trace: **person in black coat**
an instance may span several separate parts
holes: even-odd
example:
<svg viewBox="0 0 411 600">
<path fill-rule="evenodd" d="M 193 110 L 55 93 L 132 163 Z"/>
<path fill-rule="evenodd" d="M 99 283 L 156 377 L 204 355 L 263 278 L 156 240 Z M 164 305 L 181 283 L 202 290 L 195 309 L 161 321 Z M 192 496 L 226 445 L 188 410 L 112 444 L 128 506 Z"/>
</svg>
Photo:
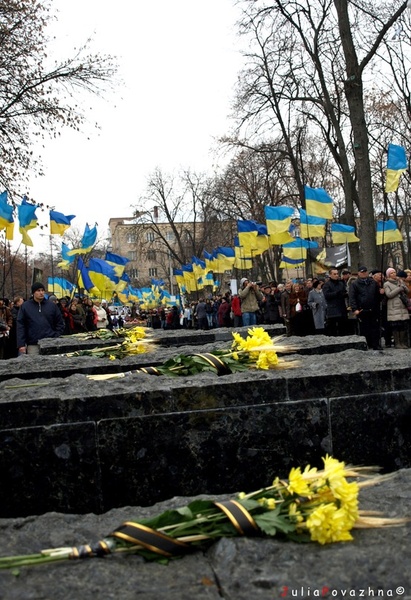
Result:
<svg viewBox="0 0 411 600">
<path fill-rule="evenodd" d="M 367 267 L 361 266 L 358 272 L 358 278 L 351 283 L 349 290 L 349 303 L 354 315 L 357 316 L 360 328 L 360 334 L 366 338 L 368 347 L 374 350 L 380 349 L 380 322 L 379 317 L 380 303 L 384 295 L 384 289 L 380 287 L 374 279 L 369 276 Z"/>
<path fill-rule="evenodd" d="M 346 299 L 348 295 L 345 284 L 340 278 L 337 268 L 331 268 L 329 271 L 329 278 L 324 284 L 322 289 L 327 306 L 327 310 L 326 331 L 328 336 L 340 336 L 347 335 L 347 325 L 348 317 Z"/>
</svg>

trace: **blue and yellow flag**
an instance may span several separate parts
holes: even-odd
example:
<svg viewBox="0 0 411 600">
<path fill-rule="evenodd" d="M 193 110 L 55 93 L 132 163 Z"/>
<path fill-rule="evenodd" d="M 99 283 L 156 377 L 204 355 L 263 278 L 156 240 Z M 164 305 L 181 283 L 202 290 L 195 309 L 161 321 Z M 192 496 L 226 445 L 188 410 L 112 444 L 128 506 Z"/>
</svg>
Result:
<svg viewBox="0 0 411 600">
<path fill-rule="evenodd" d="M 19 223 L 19 231 L 22 235 L 22 243 L 27 246 L 33 246 L 33 242 L 29 235 L 28 236 L 28 231 L 37 227 L 38 221 L 35 212 L 38 206 L 28 202 L 26 197 L 24 196 L 21 203 L 17 208 Z"/>
<path fill-rule="evenodd" d="M 333 213 L 333 200 L 323 188 L 311 188 L 306 185 L 304 187 L 305 193 L 306 211 L 308 215 L 318 217 L 325 219 L 332 219 Z"/>
<path fill-rule="evenodd" d="M 69 250 L 67 255 L 72 256 L 78 254 L 85 254 L 91 251 L 96 241 L 97 237 L 97 230 L 96 226 L 90 228 L 88 224 L 86 224 L 84 233 L 79 248 Z"/>
<path fill-rule="evenodd" d="M 331 234 L 333 243 L 336 244 L 359 242 L 359 238 L 355 234 L 355 227 L 343 224 L 335 223 L 331 223 Z"/>
<path fill-rule="evenodd" d="M 114 267 L 106 261 L 98 258 L 91 258 L 89 261 L 88 272 L 91 280 L 100 292 L 114 290 L 119 282 L 119 277 L 118 277 Z"/>
<path fill-rule="evenodd" d="M 75 259 L 75 257 L 69 254 L 70 250 L 68 246 L 63 242 L 62 243 L 61 251 L 62 261 L 57 264 L 57 266 L 64 270 L 68 270 L 70 265 Z"/>
<path fill-rule="evenodd" d="M 296 268 L 303 267 L 306 261 L 299 259 L 288 258 L 287 256 L 283 256 L 281 263 L 280 261 L 279 269 Z"/>
<path fill-rule="evenodd" d="M 208 253 L 208 252 L 204 250 L 203 253 L 205 261 L 206 269 L 208 269 L 213 270 L 215 261 L 215 254 L 213 253 Z"/>
<path fill-rule="evenodd" d="M 235 258 L 235 253 L 234 248 L 228 247 L 222 247 L 220 246 L 216 248 L 216 256 L 218 264 L 218 271 L 216 272 L 222 273 L 227 270 L 231 270 L 234 264 Z"/>
<path fill-rule="evenodd" d="M 66 216 L 59 212 L 50 209 L 50 234 L 54 234 L 63 235 L 66 230 L 71 226 L 71 221 L 76 215 L 70 215 Z"/>
<path fill-rule="evenodd" d="M 182 269 L 184 278 L 184 284 L 186 288 L 187 292 L 192 292 L 197 290 L 197 283 L 192 264 L 188 264 L 186 265 L 182 265 Z"/>
<path fill-rule="evenodd" d="M 240 270 L 250 270 L 253 265 L 253 261 L 251 256 L 246 256 L 243 247 L 239 243 L 238 236 L 234 236 L 234 246 L 235 256 L 234 267 Z"/>
<path fill-rule="evenodd" d="M 403 237 L 396 224 L 393 220 L 388 220 L 386 221 L 377 221 L 376 236 L 376 244 L 380 245 L 388 243 L 401 242 L 403 241 Z"/>
<path fill-rule="evenodd" d="M 393 192 L 397 191 L 401 175 L 407 168 L 408 164 L 405 149 L 404 147 L 397 145 L 389 144 L 388 147 L 386 179 L 385 193 Z"/>
<path fill-rule="evenodd" d="M 58 277 L 48 277 L 48 292 L 55 294 L 59 298 L 63 298 L 61 297 L 67 296 L 71 297 L 75 290 L 75 285 L 64 278 Z"/>
<path fill-rule="evenodd" d="M 111 252 L 106 252 L 105 258 L 106 262 L 114 268 L 115 274 L 119 277 L 121 277 L 124 271 L 126 265 L 129 261 L 129 259 L 123 256 L 115 254 Z"/>
<path fill-rule="evenodd" d="M 258 230 L 256 221 L 251 220 L 237 220 L 237 229 L 239 245 L 243 248 L 244 252 L 244 256 L 255 256 L 257 249 L 257 244 L 256 239 L 258 235 Z"/>
<path fill-rule="evenodd" d="M 77 272 L 78 280 L 78 284 L 79 288 L 85 289 L 90 292 L 95 288 L 94 283 L 91 281 L 88 270 L 83 261 L 81 257 L 79 257 L 77 265 L 78 273 Z"/>
<path fill-rule="evenodd" d="M 294 238 L 290 235 L 289 231 L 291 224 L 291 219 L 294 213 L 294 209 L 286 206 L 264 206 L 266 223 L 269 240 L 272 245 L 281 245 L 290 242 Z"/>
<path fill-rule="evenodd" d="M 319 217 L 308 215 L 306 211 L 301 208 L 299 212 L 300 212 L 300 235 L 302 238 L 319 237 L 325 237 L 325 231 L 326 219 Z"/>
<path fill-rule="evenodd" d="M 0 194 L 0 230 L 5 229 L 6 231 L 6 240 L 13 240 L 14 227 L 13 206 L 8 204 L 8 194 L 6 190 Z"/>
</svg>

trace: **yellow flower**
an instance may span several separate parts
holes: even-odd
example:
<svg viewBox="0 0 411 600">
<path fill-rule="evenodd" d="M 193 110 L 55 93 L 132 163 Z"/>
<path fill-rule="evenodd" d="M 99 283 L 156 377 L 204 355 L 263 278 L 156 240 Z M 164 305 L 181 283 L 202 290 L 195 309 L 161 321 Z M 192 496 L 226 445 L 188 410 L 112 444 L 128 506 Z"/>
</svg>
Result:
<svg viewBox="0 0 411 600">
<path fill-rule="evenodd" d="M 232 355 L 233 359 L 237 361 L 239 360 L 239 356 L 237 352 L 233 352 Z"/>
<path fill-rule="evenodd" d="M 292 502 L 289 506 L 289 516 L 292 522 L 301 523 L 304 521 L 303 517 L 300 510 L 299 509 L 298 505 L 294 502 Z"/>
<path fill-rule="evenodd" d="M 310 488 L 301 471 L 301 467 L 296 468 L 292 468 L 289 474 L 289 483 L 287 489 L 290 494 L 296 494 L 300 496 L 309 496 L 311 492 L 310 493 Z"/>
<path fill-rule="evenodd" d="M 268 370 L 269 366 L 268 355 L 264 352 L 260 352 L 257 359 L 256 365 L 257 369 L 261 369 Z"/>
<path fill-rule="evenodd" d="M 337 508 L 335 504 L 330 503 L 321 505 L 313 511 L 311 515 L 307 518 L 306 525 L 310 533 L 311 540 L 323 544 L 341 541 L 349 541 L 353 539 L 349 531 L 353 527 L 344 510 Z"/>
<path fill-rule="evenodd" d="M 109 359 L 112 360 L 116 360 L 116 357 L 115 356 L 111 354 L 110 356 L 109 354 Z"/>
</svg>

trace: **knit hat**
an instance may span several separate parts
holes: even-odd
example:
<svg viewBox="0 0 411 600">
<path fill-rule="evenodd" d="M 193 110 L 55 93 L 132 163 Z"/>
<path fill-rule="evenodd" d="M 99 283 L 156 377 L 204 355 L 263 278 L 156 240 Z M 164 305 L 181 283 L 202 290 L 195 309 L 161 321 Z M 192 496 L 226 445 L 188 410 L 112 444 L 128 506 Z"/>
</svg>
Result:
<svg viewBox="0 0 411 600">
<path fill-rule="evenodd" d="M 408 275 L 407 274 L 404 270 L 400 270 L 397 272 L 397 276 L 401 278 L 407 278 Z"/>
<path fill-rule="evenodd" d="M 41 289 L 45 290 L 45 287 L 43 283 L 39 282 L 34 282 L 31 289 L 32 294 L 34 294 L 34 292 Z"/>
<path fill-rule="evenodd" d="M 53 301 L 57 301 L 57 297 L 56 296 L 52 294 L 52 296 L 51 294 L 48 298 L 48 300 Z"/>
<path fill-rule="evenodd" d="M 242 287 L 246 281 L 249 281 L 248 278 L 245 277 L 241 279 L 240 282 L 240 286 Z"/>
<path fill-rule="evenodd" d="M 387 278 L 391 276 L 392 274 L 396 274 L 396 272 L 394 268 L 388 268 L 386 271 L 386 276 Z"/>
</svg>

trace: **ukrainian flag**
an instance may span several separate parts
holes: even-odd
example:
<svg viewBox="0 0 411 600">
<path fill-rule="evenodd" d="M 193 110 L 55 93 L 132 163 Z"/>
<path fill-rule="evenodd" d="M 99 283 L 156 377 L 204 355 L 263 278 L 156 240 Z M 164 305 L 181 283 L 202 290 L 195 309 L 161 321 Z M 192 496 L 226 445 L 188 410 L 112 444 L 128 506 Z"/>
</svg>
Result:
<svg viewBox="0 0 411 600">
<path fill-rule="evenodd" d="M 92 229 L 87 223 L 85 229 L 80 245 L 80 247 L 75 249 L 69 250 L 69 256 L 77 254 L 85 254 L 91 251 L 96 241 L 97 237 L 97 229 L 95 225 Z"/>
<path fill-rule="evenodd" d="M 62 261 L 57 264 L 57 266 L 64 270 L 68 270 L 69 269 L 69 265 L 75 260 L 75 257 L 69 254 L 70 250 L 68 246 L 63 242 L 62 243 L 61 251 Z"/>
<path fill-rule="evenodd" d="M 234 248 L 228 247 L 216 247 L 216 255 L 218 263 L 218 273 L 222 273 L 226 270 L 230 270 L 233 266 L 235 259 L 235 253 Z"/>
<path fill-rule="evenodd" d="M 286 206 L 264 206 L 267 230 L 270 243 L 274 245 L 281 245 L 289 242 L 293 239 L 289 232 L 289 227 L 290 229 L 292 215 L 294 214 L 294 209 Z"/>
<path fill-rule="evenodd" d="M 234 246 L 235 256 L 234 267 L 240 270 L 250 270 L 253 265 L 252 258 L 245 255 L 243 247 L 239 245 L 239 241 L 238 236 L 235 236 L 234 241 Z"/>
<path fill-rule="evenodd" d="M 88 270 L 80 256 L 77 263 L 77 269 L 78 269 L 77 273 L 78 283 L 79 288 L 85 289 L 89 292 L 95 288 L 94 284 L 90 278 Z"/>
<path fill-rule="evenodd" d="M 90 258 L 89 263 L 88 271 L 91 280 L 100 291 L 114 291 L 119 282 L 119 278 L 117 275 L 113 266 L 104 260 L 95 258 Z"/>
<path fill-rule="evenodd" d="M 305 185 L 304 187 L 305 191 L 305 198 L 307 215 L 318 217 L 325 219 L 332 219 L 333 204 L 333 200 L 323 188 L 311 188 Z"/>
<path fill-rule="evenodd" d="M 398 188 L 401 174 L 407 169 L 408 165 L 405 148 L 397 145 L 389 144 L 388 149 L 387 163 L 386 180 L 385 192 L 395 192 Z"/>
<path fill-rule="evenodd" d="M 65 296 L 71 296 L 75 289 L 75 285 L 64 278 L 54 277 L 56 278 L 48 277 L 48 292 L 54 294 L 58 297 L 61 298 Z"/>
<path fill-rule="evenodd" d="M 185 283 L 183 271 L 182 269 L 174 268 L 173 270 L 173 274 L 176 280 L 176 282 L 179 287 Z"/>
<path fill-rule="evenodd" d="M 26 197 L 23 197 L 21 204 L 17 208 L 19 223 L 19 231 L 22 235 L 22 243 L 27 246 L 33 246 L 33 242 L 28 234 L 28 231 L 37 227 L 38 221 L 35 212 L 37 208 L 37 205 L 34 205 L 28 202 Z"/>
<path fill-rule="evenodd" d="M 392 220 L 385 221 L 377 221 L 376 238 L 376 244 L 380 245 L 388 243 L 400 242 L 404 241 L 402 235 L 398 229 L 396 223 Z"/>
<path fill-rule="evenodd" d="M 13 206 L 8 204 L 8 195 L 7 191 L 0 194 L 0 230 L 5 228 L 6 232 L 6 240 L 13 240 L 14 226 L 13 210 Z"/>
<path fill-rule="evenodd" d="M 114 268 L 115 274 L 119 277 L 121 277 L 124 271 L 126 265 L 129 261 L 129 258 L 124 257 L 110 252 L 106 252 L 105 258 L 106 262 Z"/>
<path fill-rule="evenodd" d="M 296 259 L 290 258 L 284 255 L 283 254 L 282 260 L 279 266 L 279 268 L 283 269 L 292 268 L 296 268 L 303 267 L 305 263 L 305 262 L 300 259 Z"/>
<path fill-rule="evenodd" d="M 352 226 L 336 223 L 331 223 L 331 232 L 332 240 L 334 244 L 342 244 L 346 243 L 359 242 L 359 238 L 355 234 L 355 228 Z"/>
<path fill-rule="evenodd" d="M 215 255 L 212 253 L 208 253 L 208 252 L 204 250 L 203 253 L 205 261 L 206 269 L 214 270 L 215 259 Z"/>
<path fill-rule="evenodd" d="M 191 292 L 196 291 L 197 287 L 197 284 L 192 264 L 188 265 L 182 265 L 182 269 L 184 278 L 184 284 L 186 288 L 187 292 Z"/>
<path fill-rule="evenodd" d="M 246 256 L 255 256 L 257 249 L 257 244 L 256 239 L 258 235 L 258 230 L 256 221 L 251 220 L 244 220 L 240 221 L 237 221 L 237 228 L 239 244 L 243 249 Z"/>
<path fill-rule="evenodd" d="M 325 231 L 326 219 L 320 217 L 312 216 L 308 215 L 306 211 L 301 208 L 299 212 L 300 212 L 300 234 L 302 238 L 319 237 L 325 237 Z"/>
<path fill-rule="evenodd" d="M 71 221 L 76 215 L 70 215 L 66 216 L 62 213 L 51 210 L 49 211 L 50 218 L 50 234 L 54 234 L 63 235 L 66 230 L 71 226 Z"/>
</svg>

